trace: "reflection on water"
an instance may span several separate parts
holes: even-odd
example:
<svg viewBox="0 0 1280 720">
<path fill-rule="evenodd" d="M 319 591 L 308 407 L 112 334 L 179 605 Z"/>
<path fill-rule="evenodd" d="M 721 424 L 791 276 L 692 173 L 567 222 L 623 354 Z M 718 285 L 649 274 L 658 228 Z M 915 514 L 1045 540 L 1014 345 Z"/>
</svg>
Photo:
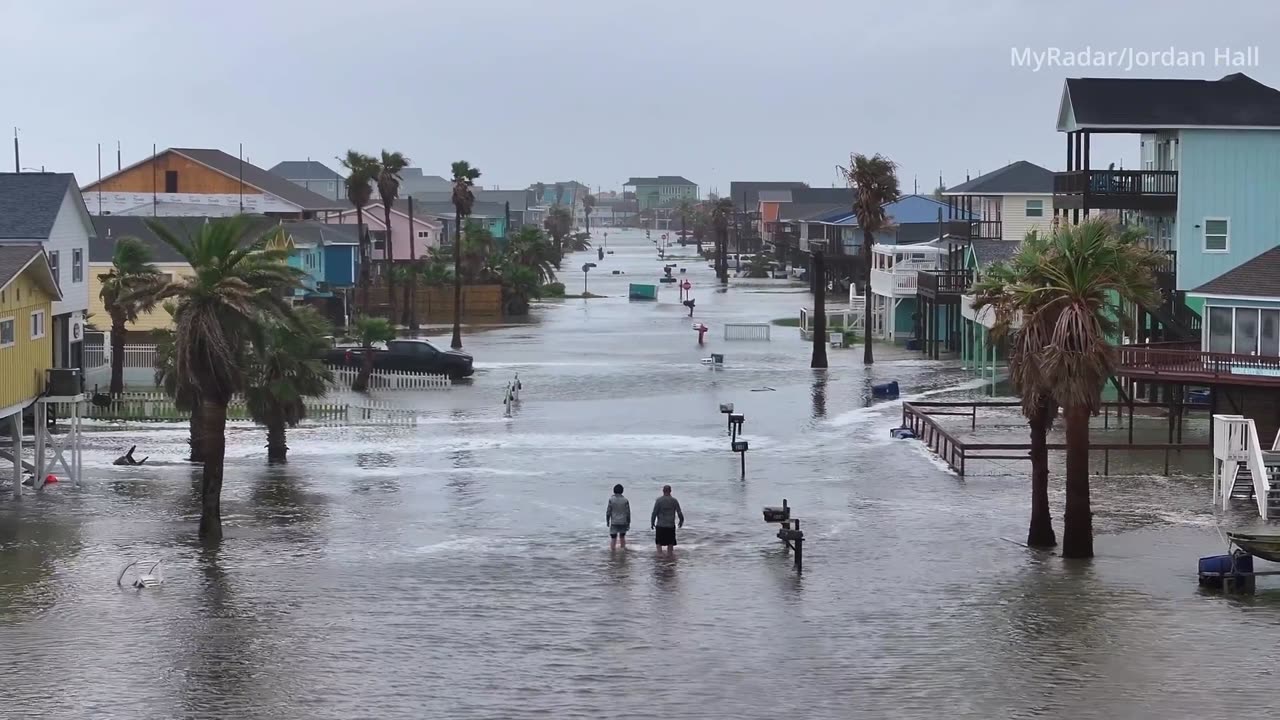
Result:
<svg viewBox="0 0 1280 720">
<path fill-rule="evenodd" d="M 544 305 L 535 324 L 466 334 L 479 368 L 472 386 L 378 398 L 424 411 L 415 428 L 305 426 L 290 432 L 290 464 L 268 468 L 259 430 L 232 424 L 223 509 L 228 539 L 213 551 L 194 543 L 199 469 L 185 463 L 185 425 L 98 428 L 86 437 L 86 482 L 0 505 L 0 647 L 14 667 L 33 669 L 8 683 L 0 701 L 12 717 L 446 717 L 451 718 L 776 717 L 780 708 L 802 708 L 806 717 L 937 717 L 1141 717 L 1263 716 L 1276 705 L 1268 683 L 1239 680 L 1242 660 L 1255 669 L 1273 665 L 1280 589 L 1233 601 L 1197 590 L 1194 558 L 1221 551 L 1200 461 L 1187 457 L 1163 477 L 1149 458 L 1112 457 L 1112 476 L 1093 478 L 1099 559 L 1077 565 L 1000 540 L 1025 533 L 1027 467 L 1013 463 L 974 468 L 962 483 L 913 442 L 892 440 L 886 430 L 900 422 L 901 402 L 871 400 L 870 383 L 898 379 L 904 396 L 946 398 L 970 379 L 952 366 L 885 349 L 868 371 L 857 348 L 830 351 L 831 369 L 810 371 L 808 347 L 792 331 L 778 327 L 771 342 L 723 342 L 717 325 L 794 316 L 804 293 L 785 284 L 717 293 L 705 263 L 688 262 L 701 320 L 713 327 L 701 349 L 673 290 L 661 289 L 658 303 L 628 303 L 625 286 L 661 273 L 650 243 L 611 231 L 611 254 L 591 289 L 612 298 Z M 675 484 L 688 520 L 674 557 L 657 555 L 645 513 L 666 482 Z M 785 497 L 803 520 L 807 539 L 805 575 L 798 575 L 759 510 Z M 623 482 L 632 501 L 631 546 L 610 554 L 602 507 L 614 482 Z M 167 583 L 158 589 L 118 590 L 114 576 L 130 559 L 165 558 Z M 728 446 L 721 401 L 746 414 L 751 448 L 745 481 Z M 984 432 L 1023 439 L 1027 428 L 1015 410 L 982 418 Z M 111 459 L 141 434 L 156 464 L 113 469 Z M 503 418 L 502 389 L 517 371 L 524 385 L 519 411 Z M 726 367 L 712 372 L 698 362 L 708 352 L 724 352 Z M 1050 499 L 1061 515 L 1060 456 Z M 1158 419 L 1135 432 L 1165 433 Z M 1244 506 L 1225 521 L 1250 522 Z"/>
</svg>

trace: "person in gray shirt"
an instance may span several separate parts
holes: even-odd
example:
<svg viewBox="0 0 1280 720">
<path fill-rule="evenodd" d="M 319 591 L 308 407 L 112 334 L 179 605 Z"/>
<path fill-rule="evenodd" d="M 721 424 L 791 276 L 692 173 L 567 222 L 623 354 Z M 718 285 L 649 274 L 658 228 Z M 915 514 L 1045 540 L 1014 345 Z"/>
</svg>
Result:
<svg viewBox="0 0 1280 720">
<path fill-rule="evenodd" d="M 622 549 L 626 548 L 626 535 L 629 529 L 630 519 L 629 501 L 623 495 L 624 487 L 620 484 L 616 484 L 613 489 L 613 495 L 609 498 L 606 509 L 606 522 L 609 528 L 610 538 L 610 550 L 614 550 L 620 541 Z"/>
<path fill-rule="evenodd" d="M 655 542 L 660 551 L 664 546 L 670 554 L 677 543 L 676 529 L 683 526 L 684 517 L 678 500 L 671 495 L 671 485 L 663 485 L 663 495 L 656 500 L 651 517 L 651 529 L 656 529 Z"/>
</svg>

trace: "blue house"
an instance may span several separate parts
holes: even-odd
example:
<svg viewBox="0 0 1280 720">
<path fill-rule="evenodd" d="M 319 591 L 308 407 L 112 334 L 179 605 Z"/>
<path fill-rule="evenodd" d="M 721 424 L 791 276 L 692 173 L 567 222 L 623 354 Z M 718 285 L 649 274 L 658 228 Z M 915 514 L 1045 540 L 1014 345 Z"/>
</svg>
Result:
<svg viewBox="0 0 1280 720">
<path fill-rule="evenodd" d="M 283 222 L 281 227 L 290 244 L 289 265 L 303 271 L 303 289 L 295 290 L 295 296 L 326 298 L 354 286 L 357 272 L 358 256 L 358 242 L 355 226 L 323 223 L 316 221 Z"/>
</svg>

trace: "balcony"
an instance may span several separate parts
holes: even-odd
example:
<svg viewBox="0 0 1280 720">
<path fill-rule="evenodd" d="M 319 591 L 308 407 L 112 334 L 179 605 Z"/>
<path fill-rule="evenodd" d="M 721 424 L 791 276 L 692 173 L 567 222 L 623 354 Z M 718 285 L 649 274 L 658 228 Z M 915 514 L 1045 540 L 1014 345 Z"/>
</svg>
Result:
<svg viewBox="0 0 1280 720">
<path fill-rule="evenodd" d="M 1176 212 L 1178 184 L 1178 171 L 1157 170 L 1131 171 L 1125 170 L 1082 170 L 1054 174 L 1054 203 L 1058 209 L 1099 209 L 1134 210 L 1171 215 Z"/>
<path fill-rule="evenodd" d="M 871 272 L 871 289 L 874 294 L 883 297 L 914 297 L 917 293 L 917 283 L 919 272 L 919 266 L 908 264 L 902 264 L 891 270 L 873 268 Z"/>
<path fill-rule="evenodd" d="M 1117 375 L 1142 380 L 1154 380 L 1195 385 L 1233 385 L 1271 387 L 1280 387 L 1280 357 L 1202 351 L 1198 342 L 1172 342 L 1141 345 L 1126 345 L 1119 348 L 1119 357 L 1115 370 Z"/>
<path fill-rule="evenodd" d="M 958 302 L 961 296 L 969 291 L 973 281 L 973 273 L 969 270 L 920 270 L 918 274 L 918 292 L 921 297 L 948 302 Z"/>
<path fill-rule="evenodd" d="M 995 221 L 972 221 L 970 228 L 970 238 L 977 240 L 998 240 L 1003 239 L 1002 230 L 1002 221 L 997 220 Z"/>
</svg>

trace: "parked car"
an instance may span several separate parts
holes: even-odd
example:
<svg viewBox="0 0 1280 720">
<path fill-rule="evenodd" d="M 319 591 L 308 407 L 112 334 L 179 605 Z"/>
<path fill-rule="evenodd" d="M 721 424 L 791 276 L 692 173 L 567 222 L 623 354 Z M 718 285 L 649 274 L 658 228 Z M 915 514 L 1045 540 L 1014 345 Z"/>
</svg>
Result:
<svg viewBox="0 0 1280 720">
<path fill-rule="evenodd" d="M 445 375 L 453 379 L 468 377 L 474 373 L 472 355 L 454 350 L 440 350 L 428 341 L 415 339 L 390 340 L 386 349 L 374 349 L 374 369 L 407 372 L 422 372 Z M 329 351 L 326 359 L 329 363 L 340 366 L 360 367 L 363 361 L 364 348 L 355 347 L 337 347 Z"/>
</svg>

